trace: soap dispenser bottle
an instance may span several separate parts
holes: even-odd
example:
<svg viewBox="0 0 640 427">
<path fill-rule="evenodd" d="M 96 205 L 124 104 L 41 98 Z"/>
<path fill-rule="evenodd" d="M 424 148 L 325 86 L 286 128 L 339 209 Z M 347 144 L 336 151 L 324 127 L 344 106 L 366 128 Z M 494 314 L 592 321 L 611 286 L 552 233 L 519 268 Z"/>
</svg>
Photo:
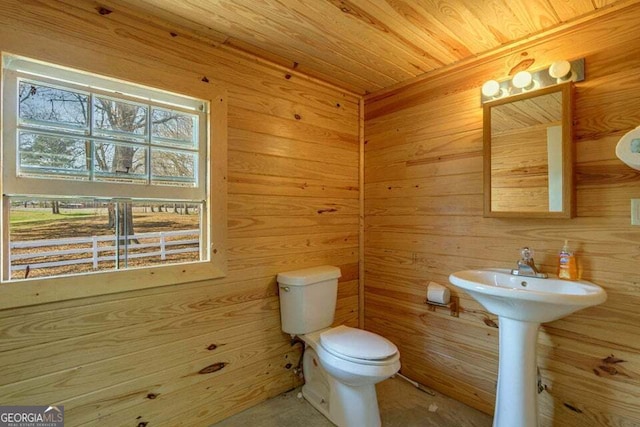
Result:
<svg viewBox="0 0 640 427">
<path fill-rule="evenodd" d="M 576 260 L 574 254 L 570 251 L 567 240 L 565 240 L 564 245 L 559 255 L 558 266 L 558 277 L 561 279 L 572 280 L 576 280 L 578 275 L 577 268 Z"/>
</svg>

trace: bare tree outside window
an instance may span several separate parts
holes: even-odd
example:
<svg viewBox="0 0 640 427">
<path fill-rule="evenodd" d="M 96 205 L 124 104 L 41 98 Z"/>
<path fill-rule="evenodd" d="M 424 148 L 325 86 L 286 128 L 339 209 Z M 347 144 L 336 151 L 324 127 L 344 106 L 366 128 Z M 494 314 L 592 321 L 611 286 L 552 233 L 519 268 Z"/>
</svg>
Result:
<svg viewBox="0 0 640 427">
<path fill-rule="evenodd" d="M 19 88 L 19 101 L 20 119 L 44 132 L 60 128 L 79 136 L 71 138 L 36 132 L 31 133 L 23 132 L 20 136 L 20 165 L 23 172 L 78 179 L 90 179 L 108 181 L 135 183 L 159 182 L 163 184 L 194 185 L 196 180 L 195 169 L 196 156 L 193 151 L 186 151 L 194 148 L 196 131 L 195 116 L 184 113 L 121 100 L 117 100 L 21 81 Z M 129 203 L 124 209 L 109 208 L 108 226 L 112 228 L 118 226 L 120 235 L 134 236 L 133 214 Z M 53 213 L 59 212 L 59 207 L 54 202 Z M 147 164 L 151 164 L 151 171 L 147 170 Z M 101 138 L 96 141 L 87 137 Z M 92 124 L 89 117 L 90 107 Z"/>
</svg>

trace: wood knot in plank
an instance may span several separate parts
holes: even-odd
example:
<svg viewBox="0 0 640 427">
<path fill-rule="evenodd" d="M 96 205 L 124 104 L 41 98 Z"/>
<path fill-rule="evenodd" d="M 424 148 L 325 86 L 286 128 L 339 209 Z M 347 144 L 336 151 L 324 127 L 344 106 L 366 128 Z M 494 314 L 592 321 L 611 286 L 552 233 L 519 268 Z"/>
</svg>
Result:
<svg viewBox="0 0 640 427">
<path fill-rule="evenodd" d="M 603 371 L 611 375 L 616 375 L 618 374 L 618 370 L 613 366 L 604 365 L 600 365 L 598 368 Z"/>
<path fill-rule="evenodd" d="M 97 10 L 99 14 L 104 16 L 108 15 L 112 13 L 112 10 L 109 9 L 104 7 L 98 7 Z"/>
<path fill-rule="evenodd" d="M 208 366 L 204 368 L 199 371 L 199 374 L 208 374 L 213 373 L 219 371 L 224 368 L 227 364 L 226 362 L 219 362 Z"/>
<path fill-rule="evenodd" d="M 178 34 L 174 32 L 170 32 L 171 37 L 177 37 L 178 35 Z"/>
<path fill-rule="evenodd" d="M 568 403 L 564 402 L 563 405 L 572 411 L 576 412 L 577 413 L 582 413 L 583 411 L 576 407 Z"/>
<path fill-rule="evenodd" d="M 325 209 L 320 209 L 316 212 L 319 214 L 328 213 L 336 212 L 339 210 L 335 208 L 327 208 Z"/>
<path fill-rule="evenodd" d="M 286 74 L 285 77 L 285 79 L 289 80 L 290 78 L 291 80 L 292 75 L 290 74 Z"/>
<path fill-rule="evenodd" d="M 218 348 L 219 347 L 215 344 L 210 344 L 207 348 L 207 350 L 212 351 Z"/>
<path fill-rule="evenodd" d="M 137 426 L 138 427 L 146 427 L 148 424 L 148 422 L 144 421 L 140 422 L 139 422 Z"/>
<path fill-rule="evenodd" d="M 301 120 L 301 116 L 298 114 L 294 114 L 294 118 L 297 120 Z"/>
<path fill-rule="evenodd" d="M 485 324 L 486 325 L 495 328 L 499 328 L 498 324 L 496 324 L 496 322 L 491 319 L 487 317 L 486 316 L 483 320 L 483 321 Z"/>
<path fill-rule="evenodd" d="M 158 394 L 152 393 L 150 393 L 146 395 L 147 398 L 152 400 L 157 398 Z"/>
<path fill-rule="evenodd" d="M 290 369 L 292 366 L 292 364 L 291 363 L 287 363 L 285 366 L 286 369 Z"/>
<path fill-rule="evenodd" d="M 527 59 L 523 60 L 516 65 L 509 71 L 508 75 L 512 76 L 521 71 L 527 70 L 528 69 L 535 63 L 535 59 L 530 58 L 532 59 Z"/>
<path fill-rule="evenodd" d="M 624 376 L 628 376 L 625 374 L 620 372 L 616 366 L 617 365 L 627 361 L 617 358 L 612 354 L 600 360 L 602 363 L 597 366 L 597 369 L 594 368 L 593 371 L 597 376 L 601 376 L 601 372 L 604 372 L 610 375 L 616 375 L 620 374 Z"/>
<path fill-rule="evenodd" d="M 209 83 L 209 79 L 205 76 L 203 76 L 201 80 L 202 82 Z"/>
<path fill-rule="evenodd" d="M 602 360 L 603 363 L 610 364 L 614 364 L 626 362 L 624 360 L 617 358 L 612 354 L 611 355 L 603 359 Z"/>
</svg>

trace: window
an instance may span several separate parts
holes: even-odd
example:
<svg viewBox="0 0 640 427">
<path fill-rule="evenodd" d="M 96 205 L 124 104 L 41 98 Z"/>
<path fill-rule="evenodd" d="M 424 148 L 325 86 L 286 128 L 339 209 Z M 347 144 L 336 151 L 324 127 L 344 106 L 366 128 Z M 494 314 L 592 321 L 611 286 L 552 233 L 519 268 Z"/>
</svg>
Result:
<svg viewBox="0 0 640 427">
<path fill-rule="evenodd" d="M 123 272 L 132 270 L 149 270 L 152 276 L 158 266 L 210 264 L 212 258 L 211 237 L 210 186 L 211 174 L 208 149 L 209 102 L 12 56 L 3 56 L 2 209 L 2 282 L 44 282 L 43 278 L 67 279 L 89 273 L 114 273 L 120 275 L 116 282 L 130 280 Z M 139 273 L 130 277 L 145 277 Z"/>
</svg>

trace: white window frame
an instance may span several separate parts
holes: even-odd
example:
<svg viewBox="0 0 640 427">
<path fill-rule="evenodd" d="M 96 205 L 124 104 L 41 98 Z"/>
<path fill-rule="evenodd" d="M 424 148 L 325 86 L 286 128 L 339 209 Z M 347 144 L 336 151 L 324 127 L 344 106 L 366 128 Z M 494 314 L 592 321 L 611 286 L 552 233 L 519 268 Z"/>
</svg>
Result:
<svg viewBox="0 0 640 427">
<path fill-rule="evenodd" d="M 84 273 L 55 277 L 11 280 L 9 256 L 2 256 L 0 283 L 0 309 L 17 306 L 189 282 L 221 277 L 226 274 L 226 114 L 226 91 L 217 91 L 206 100 L 186 95 L 177 95 L 162 89 L 152 89 L 142 81 L 134 83 L 100 76 L 87 73 L 16 56 L 3 54 L 0 81 L 2 85 L 0 115 L 0 163 L 2 167 L 0 183 L 3 204 L 0 214 L 1 233 L 0 246 L 3 254 L 9 253 L 9 214 L 9 195 L 84 197 L 150 200 L 196 200 L 203 201 L 201 257 L 204 261 Z M 186 112 L 200 115 L 197 177 L 198 187 L 176 187 L 161 185 L 144 185 L 124 183 L 63 180 L 18 176 L 16 163 L 18 110 L 17 97 L 20 78 L 60 87 L 107 96 L 117 94 L 118 99 L 141 102 L 162 108 Z"/>
</svg>

